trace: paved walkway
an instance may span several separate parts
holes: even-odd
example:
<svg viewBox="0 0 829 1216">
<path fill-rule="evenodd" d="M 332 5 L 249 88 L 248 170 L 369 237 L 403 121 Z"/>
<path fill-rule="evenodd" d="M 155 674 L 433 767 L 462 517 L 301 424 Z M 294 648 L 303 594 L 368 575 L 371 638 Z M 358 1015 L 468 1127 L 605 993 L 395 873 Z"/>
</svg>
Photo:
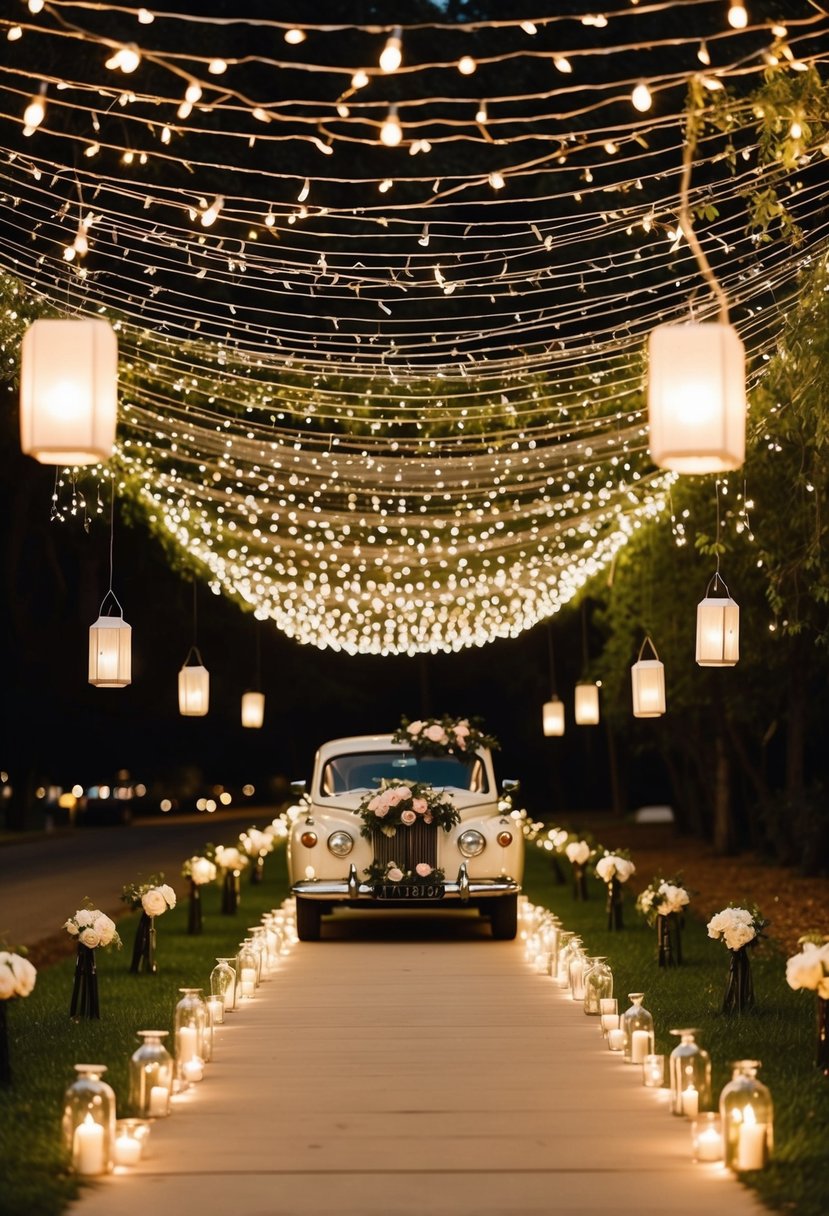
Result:
<svg viewBox="0 0 829 1216">
<path fill-rule="evenodd" d="M 250 1004 L 218 1031 L 216 1055 L 204 1081 L 153 1129 L 148 1156 L 133 1172 L 101 1181 L 72 1210 L 72 1216 L 146 1216 L 150 1212 L 234 1216 L 575 1216 L 590 1213 L 615 1216 L 756 1216 L 765 1210 L 723 1169 L 691 1164 L 689 1125 L 670 1115 L 656 1092 L 641 1086 L 638 1069 L 605 1050 L 597 1024 L 546 978 L 531 973 L 517 944 L 493 942 L 475 915 L 414 921 L 353 913 L 326 930 L 327 940 L 298 946 Z"/>
</svg>

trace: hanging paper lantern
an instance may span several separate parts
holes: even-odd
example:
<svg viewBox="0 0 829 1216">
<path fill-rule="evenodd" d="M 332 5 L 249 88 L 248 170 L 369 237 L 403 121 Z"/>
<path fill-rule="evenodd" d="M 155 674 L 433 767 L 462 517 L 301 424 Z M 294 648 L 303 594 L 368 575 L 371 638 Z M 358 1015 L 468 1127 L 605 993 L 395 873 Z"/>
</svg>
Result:
<svg viewBox="0 0 829 1216">
<path fill-rule="evenodd" d="M 651 638 L 647 636 L 641 645 L 637 662 L 631 667 L 633 708 L 633 715 L 640 718 L 660 716 L 666 712 L 666 703 L 664 673 L 664 667 L 659 658 Z M 642 659 L 645 645 L 649 645 L 654 655 L 654 659 Z"/>
<path fill-rule="evenodd" d="M 564 703 L 556 696 L 552 696 L 550 700 L 543 705 L 543 732 L 546 737 L 558 737 L 563 736 L 565 729 L 565 714 Z"/>
<path fill-rule="evenodd" d="M 247 691 L 242 695 L 241 708 L 241 722 L 243 727 L 256 729 L 262 727 L 264 718 L 265 698 L 264 693 L 253 691 Z"/>
<path fill-rule="evenodd" d="M 184 665 L 180 670 L 178 678 L 179 708 L 181 716 L 203 716 L 207 714 L 209 706 L 209 673 L 202 663 L 201 655 L 196 647 L 191 647 Z M 189 665 L 189 659 L 194 653 L 198 661 L 196 665 Z"/>
<path fill-rule="evenodd" d="M 595 683 L 586 682 L 575 684 L 575 704 L 574 713 L 576 725 L 597 725 L 600 719 L 599 696 L 599 689 Z"/>
<path fill-rule="evenodd" d="M 719 574 L 715 574 L 708 586 L 705 598 L 699 602 L 697 609 L 696 662 L 702 666 L 733 666 L 739 661 L 739 605 L 731 598 L 727 587 Z M 725 589 L 725 596 L 709 596 L 711 589 L 717 590 L 717 582 Z"/>
<path fill-rule="evenodd" d="M 118 616 L 100 616 L 89 629 L 89 682 L 96 687 L 109 688 L 120 688 L 131 684 L 131 626 L 125 622 L 122 614 Z"/>
<path fill-rule="evenodd" d="M 117 405 L 117 340 L 111 326 L 102 319 L 53 319 L 41 318 L 32 323 L 24 335 L 21 353 L 20 418 L 21 445 L 23 452 L 46 464 L 85 465 L 107 460 L 111 457 L 115 440 Z"/>
<path fill-rule="evenodd" d="M 744 346 L 733 327 L 722 323 L 663 324 L 651 332 L 649 344 L 648 402 L 651 458 L 656 465 L 684 474 L 702 474 L 737 469 L 744 463 L 746 406 Z"/>
</svg>

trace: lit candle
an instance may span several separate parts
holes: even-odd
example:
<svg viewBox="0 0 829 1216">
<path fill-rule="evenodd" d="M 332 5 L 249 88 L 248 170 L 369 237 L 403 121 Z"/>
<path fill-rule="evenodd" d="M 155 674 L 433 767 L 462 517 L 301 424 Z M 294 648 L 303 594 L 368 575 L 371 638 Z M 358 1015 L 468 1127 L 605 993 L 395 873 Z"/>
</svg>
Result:
<svg viewBox="0 0 829 1216">
<path fill-rule="evenodd" d="M 631 1063 L 643 1064 L 646 1055 L 650 1053 L 651 1047 L 651 1036 L 649 1031 L 643 1030 L 634 1030 L 632 1033 L 631 1044 Z"/>
<path fill-rule="evenodd" d="M 198 1056 L 193 1056 L 183 1064 L 182 1072 L 184 1079 L 189 1082 L 197 1082 L 202 1080 L 204 1075 L 204 1067 L 203 1062 Z"/>
<path fill-rule="evenodd" d="M 611 1028 L 608 1032 L 608 1046 L 611 1051 L 623 1051 L 625 1043 L 625 1031 L 620 1028 Z"/>
<path fill-rule="evenodd" d="M 197 1032 L 196 1028 L 187 1026 L 181 1026 L 178 1032 L 178 1057 L 180 1065 L 184 1066 L 189 1061 L 196 1056 L 197 1042 Z"/>
<path fill-rule="evenodd" d="M 139 1140 L 128 1134 L 122 1134 L 115 1139 L 114 1158 L 115 1164 L 125 1166 L 135 1166 L 141 1157 L 141 1144 Z"/>
<path fill-rule="evenodd" d="M 256 973 L 255 968 L 242 968 L 241 973 L 241 995 L 244 997 L 250 997 L 254 994 Z"/>
<path fill-rule="evenodd" d="M 750 1105 L 745 1108 L 739 1131 L 735 1169 L 739 1171 L 762 1169 L 765 1163 L 766 1125 L 762 1123 L 758 1123 L 752 1107 Z"/>
<path fill-rule="evenodd" d="M 664 1075 L 664 1055 L 648 1053 L 643 1062 L 643 1083 L 646 1087 L 659 1088 L 662 1086 Z"/>
<path fill-rule="evenodd" d="M 689 1085 L 686 1089 L 682 1091 L 681 1098 L 683 1114 L 693 1119 L 697 1116 L 699 1108 L 699 1093 L 693 1085 Z"/>
<path fill-rule="evenodd" d="M 207 1000 L 207 1006 L 212 1019 L 213 1025 L 221 1025 L 224 1021 L 224 1010 L 226 1007 L 225 1003 L 221 997 L 209 997 Z"/>
<path fill-rule="evenodd" d="M 73 1141 L 73 1164 L 77 1173 L 87 1175 L 99 1175 L 105 1171 L 104 1145 L 104 1127 L 93 1120 L 91 1115 L 87 1114 L 86 1118 L 75 1130 Z"/>
<path fill-rule="evenodd" d="M 150 1091 L 148 1112 L 151 1117 L 162 1117 L 167 1115 L 169 1104 L 169 1092 L 166 1087 L 158 1086 L 153 1086 Z"/>
<path fill-rule="evenodd" d="M 715 1162 L 720 1160 L 722 1156 L 722 1139 L 720 1131 L 715 1126 L 707 1126 L 699 1134 L 696 1141 L 696 1159 L 700 1161 Z"/>
<path fill-rule="evenodd" d="M 600 1018 L 602 1031 L 605 1036 L 612 1030 L 619 1028 L 620 1019 L 618 1013 L 601 1013 Z"/>
</svg>

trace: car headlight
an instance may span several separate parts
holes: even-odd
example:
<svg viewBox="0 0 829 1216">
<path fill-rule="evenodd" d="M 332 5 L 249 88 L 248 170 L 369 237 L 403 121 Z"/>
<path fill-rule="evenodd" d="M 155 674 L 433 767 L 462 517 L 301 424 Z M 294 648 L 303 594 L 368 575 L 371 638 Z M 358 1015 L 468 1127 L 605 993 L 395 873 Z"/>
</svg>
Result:
<svg viewBox="0 0 829 1216">
<path fill-rule="evenodd" d="M 345 857 L 351 852 L 354 846 L 354 841 L 352 836 L 345 830 L 337 830 L 328 837 L 327 844 L 329 851 L 337 857 Z"/>
<path fill-rule="evenodd" d="M 485 847 L 486 841 L 482 833 L 474 829 L 467 829 L 460 834 L 457 841 L 460 852 L 466 857 L 475 857 L 481 854 Z"/>
</svg>

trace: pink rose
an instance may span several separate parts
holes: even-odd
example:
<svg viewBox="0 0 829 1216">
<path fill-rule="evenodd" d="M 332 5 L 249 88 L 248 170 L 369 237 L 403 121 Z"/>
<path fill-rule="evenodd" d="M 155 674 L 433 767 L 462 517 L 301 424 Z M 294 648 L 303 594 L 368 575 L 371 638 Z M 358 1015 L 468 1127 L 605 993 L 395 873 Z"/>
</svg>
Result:
<svg viewBox="0 0 829 1216">
<path fill-rule="evenodd" d="M 427 812 L 424 816 L 424 822 L 427 824 L 431 824 L 433 821 L 433 816 Z"/>
<path fill-rule="evenodd" d="M 456 738 L 464 738 L 469 735 L 470 731 L 468 723 L 464 720 L 455 725 L 453 729 Z"/>
<path fill-rule="evenodd" d="M 417 817 L 414 811 L 409 809 L 407 809 L 401 812 L 401 821 L 405 826 L 410 826 L 416 822 Z"/>
<path fill-rule="evenodd" d="M 412 808 L 417 815 L 426 815 L 428 811 L 428 804 L 426 800 L 422 798 L 413 798 Z"/>
<path fill-rule="evenodd" d="M 427 727 L 423 733 L 431 741 L 435 743 L 447 743 L 447 737 L 443 727 L 438 724 L 434 724 Z"/>
<path fill-rule="evenodd" d="M 400 786 L 396 791 L 398 796 L 397 801 L 409 799 L 412 797 L 412 792 L 410 788 L 406 786 Z"/>
<path fill-rule="evenodd" d="M 393 867 L 388 870 L 387 875 L 388 880 L 392 882 L 400 882 L 403 878 L 403 873 L 398 867 Z"/>
<path fill-rule="evenodd" d="M 406 727 L 408 733 L 413 736 L 419 735 L 423 728 L 423 725 L 420 719 L 409 724 L 407 728 Z"/>
<path fill-rule="evenodd" d="M 376 806 L 374 809 L 374 813 L 376 817 L 380 818 L 384 818 L 388 813 L 388 808 L 385 804 Z"/>
<path fill-rule="evenodd" d="M 368 811 L 377 811 L 378 807 L 382 806 L 382 800 L 379 794 L 373 797 L 368 804 Z"/>
<path fill-rule="evenodd" d="M 423 878 L 428 877 L 432 872 L 432 867 L 426 863 L 418 863 L 415 868 L 418 875 Z"/>
</svg>

